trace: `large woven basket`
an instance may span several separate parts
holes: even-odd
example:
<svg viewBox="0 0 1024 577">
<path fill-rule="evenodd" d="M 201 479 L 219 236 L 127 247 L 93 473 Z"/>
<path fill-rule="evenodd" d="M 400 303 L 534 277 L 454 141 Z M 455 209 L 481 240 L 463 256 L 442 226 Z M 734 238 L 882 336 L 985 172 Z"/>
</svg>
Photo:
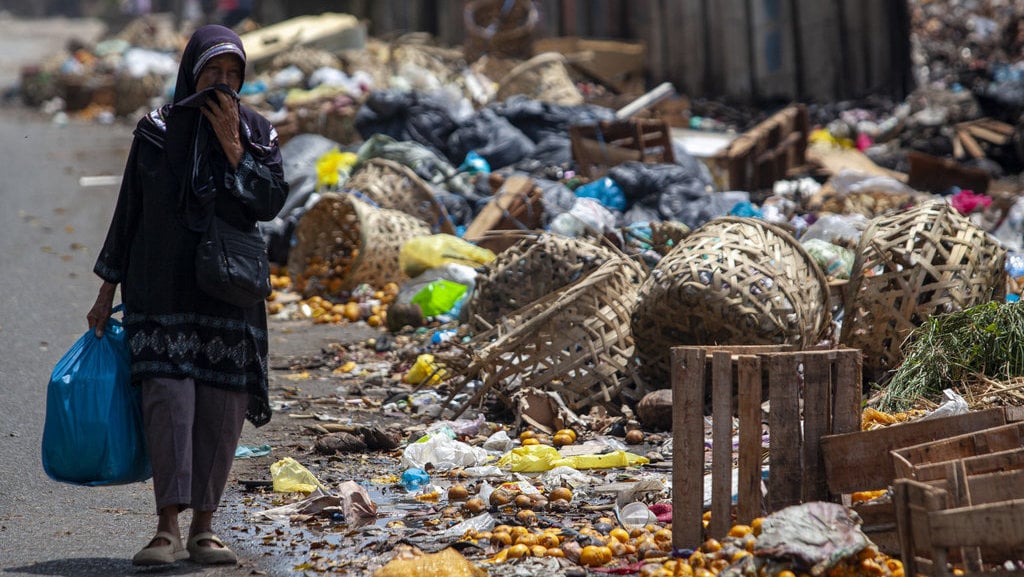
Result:
<svg viewBox="0 0 1024 577">
<path fill-rule="evenodd" d="M 557 291 L 583 278 L 604 263 L 616 256 L 611 249 L 586 240 L 547 233 L 522 233 L 522 238 L 512 246 L 498 253 L 496 258 L 476 280 L 476 287 L 467 306 L 470 322 L 479 330 L 489 329 L 504 316 L 530 303 Z"/>
<path fill-rule="evenodd" d="M 944 201 L 932 201 L 898 214 L 880 217 L 872 220 L 860 239 L 845 299 L 847 306 L 840 339 L 845 345 L 864 350 L 864 375 L 878 379 L 885 371 L 895 368 L 902 359 L 901 345 L 912 330 L 921 325 L 933 314 L 955 312 L 1005 296 L 1005 250 L 982 230 Z"/>
<path fill-rule="evenodd" d="M 473 0 L 466 4 L 464 11 L 464 21 L 465 31 L 464 52 L 466 60 L 471 62 L 485 54 L 501 58 L 528 58 L 533 51 L 534 30 L 539 19 L 539 13 L 534 3 L 530 0 L 514 0 L 508 10 L 503 13 L 507 0 Z"/>
<path fill-rule="evenodd" d="M 436 199 L 430 186 L 405 165 L 382 158 L 374 158 L 360 165 L 358 169 L 345 183 L 346 188 L 356 190 L 366 196 L 380 207 L 402 211 L 430 224 L 432 231 L 439 233 L 455 234 L 455 228 L 443 204 Z"/>
<path fill-rule="evenodd" d="M 830 326 L 829 291 L 826 278 L 811 256 L 795 239 L 778 226 L 753 218 L 721 217 L 707 223 L 686 237 L 660 261 L 640 289 L 638 305 L 633 317 L 633 328 L 642 373 L 654 388 L 667 388 L 670 376 L 670 348 L 679 345 L 757 345 L 788 344 L 802 349 L 816 344 Z"/>
<path fill-rule="evenodd" d="M 506 316 L 492 329 L 479 334 L 469 343 L 462 345 L 459 355 L 471 359 L 467 366 L 457 371 L 456 380 L 464 383 L 478 377 L 483 383 L 472 397 L 457 412 L 456 417 L 469 407 L 482 401 L 485 394 L 493 390 L 507 406 L 514 392 L 522 388 L 534 388 L 558 392 L 569 408 L 579 413 L 600 404 L 617 413 L 624 396 L 635 402 L 645 393 L 634 378 L 633 340 L 630 328 L 630 319 L 645 270 L 629 258 L 616 256 L 574 283 L 548 295 Z M 464 387 L 452 390 L 448 402 L 461 392 Z"/>
<path fill-rule="evenodd" d="M 431 231 L 426 223 L 401 211 L 379 208 L 348 193 L 327 193 L 299 219 L 295 231 L 296 244 L 289 253 L 288 270 L 297 282 L 297 287 L 306 295 L 337 296 L 341 291 L 350 290 L 363 282 L 379 288 L 389 282 L 401 282 L 407 279 L 399 264 L 399 256 L 402 245 L 411 238 L 429 235 Z"/>
<path fill-rule="evenodd" d="M 565 57 L 558 53 L 549 52 L 538 55 L 518 65 L 498 82 L 497 101 L 503 101 L 515 95 L 524 95 L 532 99 L 550 103 L 571 106 L 582 104 L 585 100 L 571 77 L 568 70 Z"/>
</svg>

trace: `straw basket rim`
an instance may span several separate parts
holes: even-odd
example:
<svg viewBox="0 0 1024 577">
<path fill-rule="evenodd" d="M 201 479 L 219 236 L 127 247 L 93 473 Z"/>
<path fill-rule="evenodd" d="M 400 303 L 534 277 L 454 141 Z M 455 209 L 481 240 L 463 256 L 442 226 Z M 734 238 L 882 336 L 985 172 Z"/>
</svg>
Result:
<svg viewBox="0 0 1024 577">
<path fill-rule="evenodd" d="M 464 24 L 467 34 L 493 42 L 497 40 L 505 40 L 522 37 L 532 34 L 539 19 L 539 12 L 533 0 L 527 2 L 528 8 L 525 20 L 512 28 L 490 32 L 476 21 L 477 11 L 491 4 L 496 4 L 495 0 L 472 0 L 466 4 L 463 15 Z"/>
<path fill-rule="evenodd" d="M 498 86 L 503 86 L 515 81 L 520 76 L 548 64 L 559 63 L 565 66 L 568 62 L 565 56 L 556 52 L 544 52 L 534 56 L 531 58 L 518 64 L 514 67 L 497 82 Z"/>
<path fill-rule="evenodd" d="M 692 231 L 687 237 L 698 235 L 704 227 L 717 222 L 752 223 L 760 225 L 786 240 L 804 260 L 808 263 L 823 290 L 827 293 L 829 284 L 827 277 L 820 267 L 806 248 L 791 234 L 783 228 L 771 222 L 753 217 L 722 216 L 714 219 Z"/>
</svg>

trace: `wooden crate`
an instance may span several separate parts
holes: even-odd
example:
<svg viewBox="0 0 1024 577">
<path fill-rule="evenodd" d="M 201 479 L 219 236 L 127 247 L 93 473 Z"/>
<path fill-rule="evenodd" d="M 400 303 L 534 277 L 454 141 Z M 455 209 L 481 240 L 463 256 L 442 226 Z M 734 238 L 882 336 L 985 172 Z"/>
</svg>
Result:
<svg viewBox="0 0 1024 577">
<path fill-rule="evenodd" d="M 753 192 L 770 190 L 776 181 L 786 178 L 792 170 L 807 168 L 806 154 L 810 125 L 807 107 L 802 104 L 794 104 L 780 111 L 752 128 L 734 140 L 712 159 L 712 163 L 724 182 L 725 190 L 743 190 Z"/>
<path fill-rule="evenodd" d="M 710 394 L 712 423 L 710 536 L 725 536 L 732 522 L 732 425 L 734 415 L 738 423 L 738 490 L 735 523 L 747 523 L 756 517 L 792 504 L 828 498 L 819 446 L 822 435 L 853 431 L 859 427 L 861 394 L 860 351 L 850 349 L 794 352 L 780 351 L 780 346 L 756 346 L 714 347 L 684 346 L 672 348 L 673 424 L 673 543 L 676 548 L 693 548 L 704 540 L 703 524 L 705 452 L 704 417 L 706 400 Z M 770 398 L 771 407 L 769 417 L 771 474 L 768 479 L 766 500 L 762 506 L 762 426 L 761 403 Z"/>
<path fill-rule="evenodd" d="M 571 147 L 574 161 L 580 174 L 591 179 L 598 178 L 606 174 L 611 167 L 629 161 L 638 161 L 646 163 L 665 163 L 670 164 L 675 162 L 670 128 L 664 120 L 637 119 L 622 121 L 604 121 L 594 124 L 570 126 Z"/>
<path fill-rule="evenodd" d="M 894 497 L 904 571 L 907 575 L 925 575 L 931 577 L 948 577 L 955 573 L 946 563 L 957 563 L 966 575 L 982 574 L 992 576 L 1024 575 L 1024 570 L 1007 570 L 1002 562 L 1024 560 L 1024 485 L 1020 469 L 973 476 L 966 475 L 961 468 L 956 478 L 944 488 L 910 479 L 898 479 L 894 486 Z"/>
<path fill-rule="evenodd" d="M 897 477 L 895 468 L 889 455 L 890 451 L 936 439 L 980 430 L 1004 424 L 1006 420 L 1004 409 L 996 408 L 961 415 L 911 422 L 868 431 L 861 431 L 825 436 L 820 440 L 828 490 L 835 497 L 842 498 L 854 492 L 888 489 Z M 892 555 L 898 554 L 899 548 L 894 507 L 891 500 L 852 505 L 863 520 L 862 529 L 883 552 Z"/>
<path fill-rule="evenodd" d="M 1016 449 L 1024 448 L 1024 422 L 1016 422 L 915 445 L 895 450 L 891 453 L 897 477 L 919 480 L 931 480 L 942 476 L 947 462 L 981 456 Z"/>
</svg>

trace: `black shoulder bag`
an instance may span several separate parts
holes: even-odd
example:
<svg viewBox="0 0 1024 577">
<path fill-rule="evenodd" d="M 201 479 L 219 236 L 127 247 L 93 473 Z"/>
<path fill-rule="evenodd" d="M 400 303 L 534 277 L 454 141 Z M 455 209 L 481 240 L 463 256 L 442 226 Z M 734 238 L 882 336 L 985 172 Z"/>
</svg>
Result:
<svg viewBox="0 0 1024 577">
<path fill-rule="evenodd" d="M 195 264 L 197 281 L 200 289 L 208 295 L 238 307 L 249 307 L 266 299 L 271 293 L 267 247 L 256 224 L 249 230 L 242 230 L 216 216 L 213 216 L 197 247 Z"/>
</svg>

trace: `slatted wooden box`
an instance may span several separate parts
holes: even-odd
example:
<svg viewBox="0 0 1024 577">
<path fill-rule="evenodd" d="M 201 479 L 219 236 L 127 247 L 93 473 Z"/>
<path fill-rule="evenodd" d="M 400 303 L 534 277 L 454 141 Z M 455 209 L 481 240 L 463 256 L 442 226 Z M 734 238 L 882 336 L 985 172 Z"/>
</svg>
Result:
<svg viewBox="0 0 1024 577">
<path fill-rule="evenodd" d="M 757 516 L 801 502 L 826 499 L 828 495 L 819 445 L 823 435 L 853 431 L 859 429 L 861 393 L 860 351 L 851 349 L 787 352 L 785 346 L 685 346 L 672 348 L 673 428 L 673 543 L 676 548 L 693 548 L 705 540 L 702 517 L 704 509 L 705 440 L 704 419 L 707 398 L 711 400 L 712 432 L 711 471 L 711 521 L 707 536 L 725 536 L 732 522 L 733 417 L 738 422 L 738 478 L 735 523 L 748 523 Z M 771 466 L 766 497 L 762 504 L 762 402 L 770 400 L 769 422 L 770 438 L 768 451 Z"/>
<path fill-rule="evenodd" d="M 628 161 L 638 161 L 646 163 L 663 163 L 670 164 L 675 162 L 670 129 L 664 120 L 637 119 L 621 121 L 604 121 L 599 123 L 586 125 L 574 125 L 570 127 L 572 154 L 580 174 L 591 179 L 602 177 L 613 167 Z"/>
<path fill-rule="evenodd" d="M 974 432 L 1005 424 L 1007 419 L 1004 409 L 995 408 L 960 415 L 910 422 L 872 430 L 824 436 L 820 442 L 828 489 L 832 496 L 840 499 L 853 493 L 888 489 L 899 476 L 891 459 L 886 457 L 892 451 L 966 433 Z M 890 499 L 852 505 L 863 520 L 862 529 L 882 551 L 893 556 L 899 553 L 894 506 Z"/>
<path fill-rule="evenodd" d="M 1020 442 L 1024 424 L 1017 423 L 912 448 L 904 452 L 897 464 L 914 468 L 908 473 L 928 480 L 901 478 L 894 484 L 894 504 L 902 559 L 906 574 L 945 577 L 954 574 L 954 566 L 967 575 L 981 574 L 1001 576 L 1024 575 L 1024 475 L 1024 448 Z M 909 460 L 930 455 L 938 458 L 981 450 L 981 454 L 943 461 L 910 464 Z M 1017 445 L 1007 450 L 986 452 L 989 448 Z"/>
<path fill-rule="evenodd" d="M 726 190 L 745 190 L 753 192 L 771 190 L 776 181 L 786 178 L 791 171 L 807 168 L 807 144 L 810 127 L 809 114 L 805 104 L 795 104 L 784 109 L 758 124 L 734 140 L 713 158 L 712 163 Z"/>
</svg>

